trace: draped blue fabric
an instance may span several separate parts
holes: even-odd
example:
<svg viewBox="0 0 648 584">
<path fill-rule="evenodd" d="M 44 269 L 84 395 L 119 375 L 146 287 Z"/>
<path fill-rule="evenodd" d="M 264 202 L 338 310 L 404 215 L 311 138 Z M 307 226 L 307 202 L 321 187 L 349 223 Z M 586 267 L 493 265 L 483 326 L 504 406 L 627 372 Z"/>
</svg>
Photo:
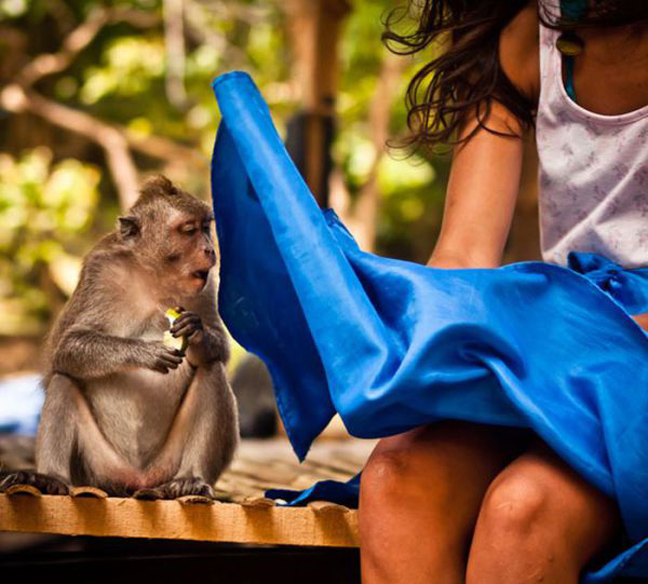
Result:
<svg viewBox="0 0 648 584">
<path fill-rule="evenodd" d="M 626 530 L 625 550 L 586 573 L 585 582 L 603 582 L 615 575 L 648 576 L 648 337 L 628 314 L 648 312 L 648 269 L 626 270 L 595 254 L 571 254 L 569 268 L 538 262 L 525 262 L 494 269 L 442 270 L 362 252 L 332 210 L 321 212 L 283 147 L 261 95 L 247 74 L 235 72 L 217 78 L 213 85 L 222 116 L 215 147 L 212 168 L 213 199 L 221 257 L 220 310 L 228 329 L 239 343 L 262 358 L 270 368 L 280 411 L 293 447 L 300 458 L 337 411 L 352 435 L 365 438 L 386 436 L 446 418 L 532 429 L 584 478 L 618 501 Z M 325 482 L 298 496 L 284 492 L 274 494 L 301 504 L 313 498 L 328 497 L 348 503 L 357 499 L 358 478 L 347 485 Z"/>
</svg>

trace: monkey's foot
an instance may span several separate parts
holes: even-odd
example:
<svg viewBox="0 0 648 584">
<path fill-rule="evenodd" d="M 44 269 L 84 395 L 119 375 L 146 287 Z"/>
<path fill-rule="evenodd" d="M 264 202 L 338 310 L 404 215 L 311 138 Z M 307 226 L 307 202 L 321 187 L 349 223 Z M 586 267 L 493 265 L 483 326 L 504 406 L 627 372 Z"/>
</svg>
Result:
<svg viewBox="0 0 648 584">
<path fill-rule="evenodd" d="M 163 492 L 161 488 L 145 488 L 135 491 L 132 495 L 132 497 L 139 500 L 153 501 L 165 498 Z"/>
<path fill-rule="evenodd" d="M 214 499 L 214 492 L 212 487 L 201 479 L 194 477 L 176 478 L 175 479 L 158 487 L 156 490 L 162 494 L 163 498 L 170 499 L 175 499 L 186 496 L 199 496 Z"/>
<path fill-rule="evenodd" d="M 41 493 L 49 495 L 69 495 L 69 487 L 62 481 L 55 477 L 31 471 L 15 471 L 8 474 L 1 478 L 0 483 L 0 493 L 15 485 L 28 485 L 37 488 Z"/>
</svg>

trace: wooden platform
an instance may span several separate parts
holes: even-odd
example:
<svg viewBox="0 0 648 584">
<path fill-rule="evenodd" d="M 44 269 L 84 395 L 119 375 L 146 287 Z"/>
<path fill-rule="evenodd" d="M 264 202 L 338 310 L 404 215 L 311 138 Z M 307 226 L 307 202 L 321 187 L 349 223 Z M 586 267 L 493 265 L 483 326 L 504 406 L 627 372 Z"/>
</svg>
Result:
<svg viewBox="0 0 648 584">
<path fill-rule="evenodd" d="M 0 531 L 14 532 L 137 538 L 169 539 L 271 545 L 356 547 L 358 543 L 356 510 L 325 502 L 315 502 L 304 508 L 280 507 L 262 495 L 267 488 L 303 489 L 322 479 L 347 480 L 359 471 L 372 447 L 372 442 L 358 441 L 324 442 L 315 445 L 307 462 L 299 466 L 285 439 L 267 441 L 244 441 L 232 466 L 216 484 L 219 501 L 209 502 L 198 499 L 167 501 L 147 501 L 128 498 L 111 498 L 96 490 L 76 490 L 72 496 L 46 496 L 31 488 L 13 490 L 0 496 Z M 0 452 L 0 459 L 11 450 L 15 462 L 16 452 L 4 443 Z M 30 445 L 22 444 L 28 454 Z"/>
<path fill-rule="evenodd" d="M 104 499 L 78 498 L 66 496 L 34 496 L 22 494 L 4 495 L 0 496 L 0 530 L 12 532 L 45 533 L 118 537 L 169 539 L 256 544 L 312 546 L 353 547 L 358 545 L 356 512 L 339 506 L 331 506 L 296 508 L 218 502 L 214 504 L 184 504 L 177 501 L 140 501 L 133 499 L 110 498 Z"/>
</svg>

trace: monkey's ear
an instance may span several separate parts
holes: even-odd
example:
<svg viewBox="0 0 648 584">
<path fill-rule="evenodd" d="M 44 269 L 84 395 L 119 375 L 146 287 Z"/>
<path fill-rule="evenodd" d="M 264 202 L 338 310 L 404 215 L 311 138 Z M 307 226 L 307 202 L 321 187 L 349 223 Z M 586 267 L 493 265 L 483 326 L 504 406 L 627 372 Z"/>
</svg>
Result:
<svg viewBox="0 0 648 584">
<path fill-rule="evenodd" d="M 137 236 L 140 232 L 140 226 L 139 221 L 136 217 L 132 216 L 127 216 L 118 218 L 119 226 L 119 230 L 120 234 L 123 239 L 131 239 Z"/>
</svg>

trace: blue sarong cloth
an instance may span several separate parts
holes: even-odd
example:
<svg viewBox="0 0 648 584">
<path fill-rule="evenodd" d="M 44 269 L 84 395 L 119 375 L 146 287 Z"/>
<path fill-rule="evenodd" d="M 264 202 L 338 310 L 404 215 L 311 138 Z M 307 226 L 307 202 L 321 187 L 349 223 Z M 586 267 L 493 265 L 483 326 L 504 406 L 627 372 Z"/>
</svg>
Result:
<svg viewBox="0 0 648 584">
<path fill-rule="evenodd" d="M 446 418 L 532 429 L 590 483 L 618 501 L 627 534 L 626 550 L 586 573 L 584 582 L 604 582 L 617 575 L 648 577 L 648 337 L 628 314 L 648 312 L 648 269 L 626 270 L 595 254 L 571 254 L 570 269 L 542 262 L 525 262 L 494 269 L 443 270 L 364 253 L 331 210 L 322 213 L 286 152 L 261 95 L 248 75 L 235 71 L 217 78 L 213 85 L 222 116 L 214 151 L 212 170 L 213 199 L 221 257 L 219 304 L 224 321 L 236 341 L 265 360 L 272 376 L 279 408 L 295 453 L 303 459 L 311 443 L 337 411 L 351 434 L 363 438 L 383 437 Z M 297 498 L 281 491 L 274 496 L 295 498 L 300 505 L 311 498 L 329 497 L 349 503 L 357 496 L 358 478 L 347 486 L 325 481 Z"/>
</svg>

